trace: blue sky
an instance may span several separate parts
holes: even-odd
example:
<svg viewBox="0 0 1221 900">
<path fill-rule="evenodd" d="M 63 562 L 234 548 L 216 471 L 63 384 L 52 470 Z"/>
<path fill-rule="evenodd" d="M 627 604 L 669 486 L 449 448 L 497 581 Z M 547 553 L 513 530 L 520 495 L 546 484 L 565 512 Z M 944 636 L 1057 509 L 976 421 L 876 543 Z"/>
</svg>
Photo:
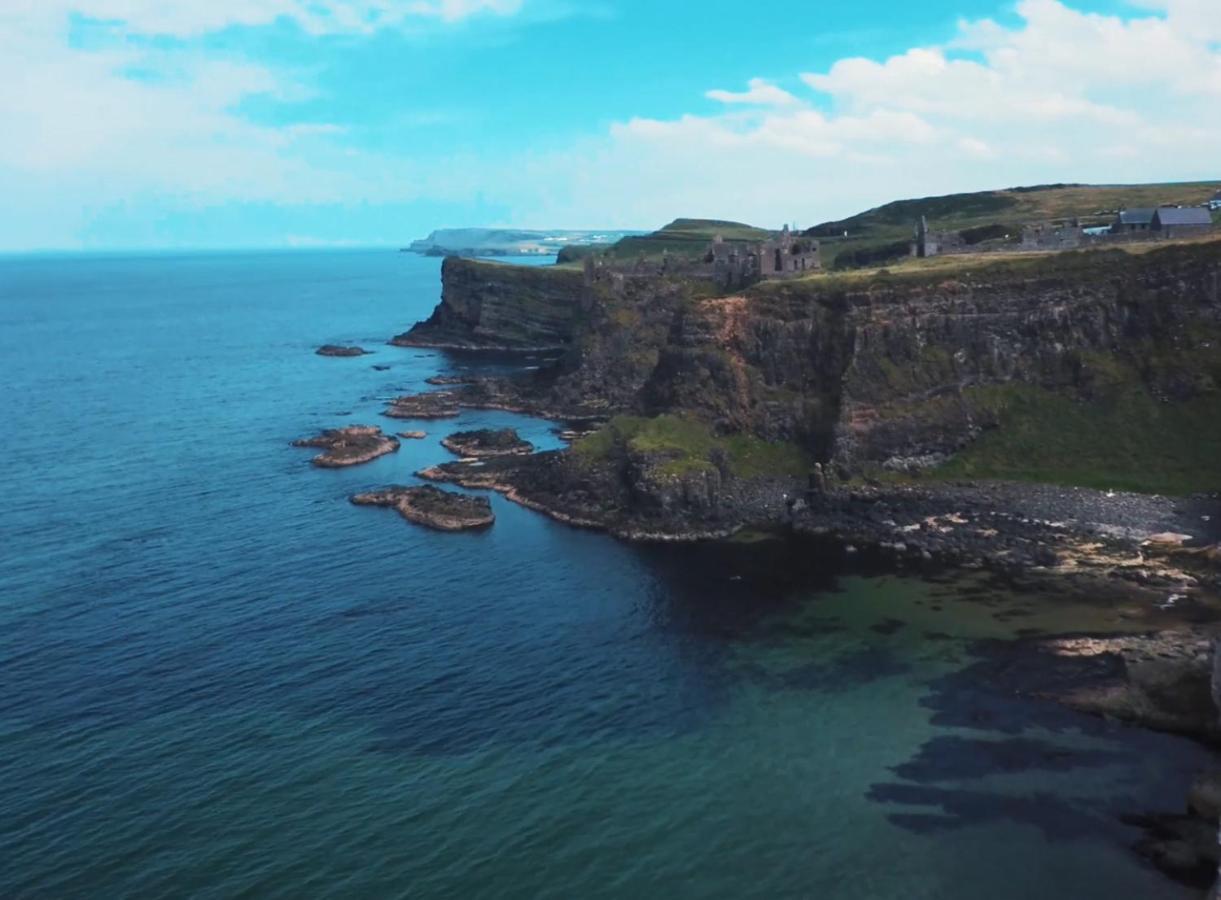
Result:
<svg viewBox="0 0 1221 900">
<path fill-rule="evenodd" d="M 812 224 L 896 198 L 1037 182 L 1193 180 L 1221 177 L 1221 4 L 1214 0 L 856 0 L 852 3 L 779 0 L 760 6 L 717 0 L 697 4 L 630 0 L 4 0 L 0 21 L 0 185 L 11 213 L 0 221 L 0 250 L 402 244 L 438 226 L 492 224 L 544 227 L 655 227 L 678 215 L 728 216 L 767 225 Z"/>
</svg>

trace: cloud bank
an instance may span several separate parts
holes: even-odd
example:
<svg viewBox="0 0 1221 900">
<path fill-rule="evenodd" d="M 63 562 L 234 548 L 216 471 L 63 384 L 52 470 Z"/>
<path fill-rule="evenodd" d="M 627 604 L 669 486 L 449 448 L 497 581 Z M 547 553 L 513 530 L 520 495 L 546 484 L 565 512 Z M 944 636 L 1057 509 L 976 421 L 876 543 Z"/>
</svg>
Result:
<svg viewBox="0 0 1221 900">
<path fill-rule="evenodd" d="M 740 90 L 711 86 L 693 111 L 668 118 L 633 118 L 540 152 L 503 160 L 492 146 L 476 158 L 424 158 L 390 148 L 366 149 L 345 122 L 302 119 L 269 126 L 243 113 L 254 100 L 292 111 L 316 89 L 302 73 L 254 60 L 208 53 L 199 37 L 236 28 L 291 27 L 306 35 L 351 38 L 423 22 L 449 30 L 465 20 L 513 16 L 523 0 L 212 0 L 208 3 L 155 0 L 6 0 L 0 13 L 0 186 L 12 212 L 0 226 L 0 247 L 74 246 L 103 213 L 126 209 L 149 219 L 148 242 L 158 243 L 155 217 L 245 203 L 304 210 L 334 206 L 357 210 L 425 202 L 511 209 L 507 224 L 559 227 L 648 227 L 680 215 L 730 217 L 771 225 L 829 220 L 896 198 L 1057 181 L 1109 182 L 1207 179 L 1221 176 L 1221 4 L 1214 0 L 1133 0 L 1130 16 L 1086 14 L 1066 0 L 1019 0 L 1015 26 L 988 19 L 961 21 L 941 44 L 915 47 L 886 59 L 844 58 L 821 70 L 751 80 Z M 108 37 L 87 46 L 71 39 L 81 21 Z"/>
<path fill-rule="evenodd" d="M 764 79 L 753 79 L 742 93 L 716 89 L 705 96 L 726 106 L 723 111 L 664 119 L 638 118 L 615 125 L 607 142 L 591 150 L 602 177 L 598 190 L 616 199 L 615 222 L 660 222 L 676 214 L 732 217 L 767 224 L 796 220 L 805 226 L 897 198 L 1059 181 L 1122 182 L 1221 178 L 1221 4 L 1213 0 L 1139 0 L 1144 12 L 1130 18 L 1082 13 L 1061 0 L 1022 0 L 1015 6 L 1021 24 L 1008 28 L 992 20 L 962 21 L 943 45 L 916 47 L 888 59 L 846 58 L 819 72 L 794 73 L 803 89 L 790 91 Z M 597 200 L 572 173 L 575 191 L 557 201 L 556 215 L 566 221 Z"/>
</svg>

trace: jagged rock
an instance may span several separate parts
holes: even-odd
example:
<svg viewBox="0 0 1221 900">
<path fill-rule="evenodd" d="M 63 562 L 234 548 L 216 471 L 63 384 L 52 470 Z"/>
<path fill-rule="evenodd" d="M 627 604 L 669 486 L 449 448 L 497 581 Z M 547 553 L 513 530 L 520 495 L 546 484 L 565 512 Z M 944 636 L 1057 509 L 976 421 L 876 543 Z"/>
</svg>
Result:
<svg viewBox="0 0 1221 900">
<path fill-rule="evenodd" d="M 331 357 L 357 357 L 366 355 L 370 352 L 356 346 L 345 346 L 326 344 L 316 350 L 316 355 Z"/>
<path fill-rule="evenodd" d="M 441 440 L 442 446 L 454 453 L 465 458 L 489 458 L 530 454 L 535 449 L 531 443 L 522 439 L 513 428 L 497 430 L 487 429 L 455 433 Z"/>
<path fill-rule="evenodd" d="M 398 419 L 420 419 L 431 420 L 457 417 L 461 412 L 454 395 L 448 392 L 431 392 L 420 394 L 402 396 L 394 399 L 382 414 L 388 417 Z"/>
<path fill-rule="evenodd" d="M 395 486 L 374 492 L 359 494 L 351 498 L 353 504 L 394 508 L 408 521 L 441 531 L 458 531 L 488 528 L 496 521 L 487 497 L 472 496 L 445 491 L 430 485 L 414 487 Z"/>
<path fill-rule="evenodd" d="M 398 450 L 400 446 L 398 439 L 383 434 L 380 428 L 369 426 L 350 426 L 345 428 L 326 430 L 316 437 L 294 441 L 293 446 L 325 449 L 324 453 L 314 457 L 312 463 L 316 466 L 326 468 L 339 468 L 363 464 Z"/>
</svg>

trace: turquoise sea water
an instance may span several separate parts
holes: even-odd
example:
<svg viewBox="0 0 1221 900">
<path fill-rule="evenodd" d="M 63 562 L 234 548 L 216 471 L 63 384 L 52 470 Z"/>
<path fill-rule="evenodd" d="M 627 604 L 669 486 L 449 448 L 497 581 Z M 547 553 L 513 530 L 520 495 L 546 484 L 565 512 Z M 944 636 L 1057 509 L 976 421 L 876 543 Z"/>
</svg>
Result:
<svg viewBox="0 0 1221 900">
<path fill-rule="evenodd" d="M 345 500 L 355 490 L 401 480 L 446 456 L 437 439 L 458 428 L 512 424 L 543 448 L 559 445 L 548 422 L 474 411 L 366 468 L 316 471 L 291 439 L 353 421 L 413 428 L 378 418 L 384 400 L 437 373 L 504 364 L 384 346 L 385 339 L 429 313 L 439 294 L 438 261 L 382 251 L 272 254 L 0 259 L 0 410 L 5 427 L 0 517 L 0 898 L 475 897 L 1172 898 L 1195 896 L 1144 866 L 1127 848 L 1138 835 L 1118 821 L 1122 812 L 1178 809 L 1204 754 L 1188 742 L 1108 724 L 1016 697 L 997 664 L 1016 628 L 1071 628 L 1106 616 L 1095 608 L 1047 605 L 979 583 L 836 571 L 810 551 L 786 547 L 637 548 L 561 526 L 493 497 L 499 523 L 487 534 L 439 535 Z M 322 342 L 356 342 L 378 352 L 358 360 L 319 359 L 311 350 Z"/>
</svg>

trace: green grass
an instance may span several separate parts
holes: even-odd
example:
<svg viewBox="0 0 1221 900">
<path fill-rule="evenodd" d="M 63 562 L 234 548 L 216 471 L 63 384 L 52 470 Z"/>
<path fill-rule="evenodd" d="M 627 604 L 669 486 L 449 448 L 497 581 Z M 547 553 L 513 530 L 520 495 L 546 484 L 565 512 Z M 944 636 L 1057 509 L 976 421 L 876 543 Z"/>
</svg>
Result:
<svg viewBox="0 0 1221 900">
<path fill-rule="evenodd" d="M 719 220 L 689 219 L 679 218 L 652 234 L 625 238 L 609 248 L 604 248 L 604 254 L 614 259 L 625 260 L 637 259 L 641 254 L 652 260 L 666 253 L 674 256 L 689 258 L 703 255 L 714 238 L 719 235 L 728 242 L 757 242 L 767 240 L 774 234 L 770 231 L 742 223 Z"/>
<path fill-rule="evenodd" d="M 994 412 L 1000 424 L 932 475 L 938 478 L 994 478 L 1175 495 L 1221 489 L 1221 395 L 1214 393 L 1186 401 L 1166 402 L 1155 399 L 1145 388 L 1131 384 L 1113 369 L 1102 369 L 1099 381 L 1111 383 L 1101 396 L 1088 401 L 1021 384 L 968 390 L 968 401 Z"/>
<path fill-rule="evenodd" d="M 749 288 L 744 294 L 755 301 L 797 301 L 808 302 L 833 299 L 846 293 L 881 287 L 900 289 L 937 286 L 954 281 L 966 283 L 992 283 L 1000 280 L 1092 277 L 1111 278 L 1123 273 L 1137 273 L 1156 257 L 1166 264 L 1186 264 L 1215 259 L 1221 242 L 1221 235 L 1208 235 L 1174 242 L 1125 245 L 1087 250 L 1000 255 L 992 253 L 957 254 L 926 259 L 906 259 L 883 268 L 831 272 L 792 280 L 764 281 Z"/>
<path fill-rule="evenodd" d="M 847 265 L 851 256 L 867 259 L 886 244 L 909 240 L 920 216 L 926 216 L 934 231 L 970 231 L 1002 224 L 1014 234 L 1025 224 L 1044 222 L 1067 222 L 1074 219 L 1101 224 L 1110 222 L 1119 209 L 1165 205 L 1198 206 L 1211 198 L 1219 186 L 1216 182 L 1132 185 L 1060 185 L 951 195 L 893 202 L 845 219 L 816 225 L 812 231 L 823 239 L 823 266 L 833 268 L 842 255 Z"/>
<path fill-rule="evenodd" d="M 652 418 L 619 415 L 597 432 L 580 440 L 573 448 L 577 457 L 593 461 L 610 459 L 617 453 L 625 450 L 658 455 L 667 459 L 660 471 L 669 476 L 716 469 L 714 458 L 719 456 L 726 461 L 732 474 L 742 478 L 778 475 L 802 476 L 810 469 L 811 461 L 807 453 L 796 445 L 784 442 L 769 442 L 752 435 L 740 434 L 718 437 L 704 422 L 682 415 L 664 415 Z"/>
</svg>

